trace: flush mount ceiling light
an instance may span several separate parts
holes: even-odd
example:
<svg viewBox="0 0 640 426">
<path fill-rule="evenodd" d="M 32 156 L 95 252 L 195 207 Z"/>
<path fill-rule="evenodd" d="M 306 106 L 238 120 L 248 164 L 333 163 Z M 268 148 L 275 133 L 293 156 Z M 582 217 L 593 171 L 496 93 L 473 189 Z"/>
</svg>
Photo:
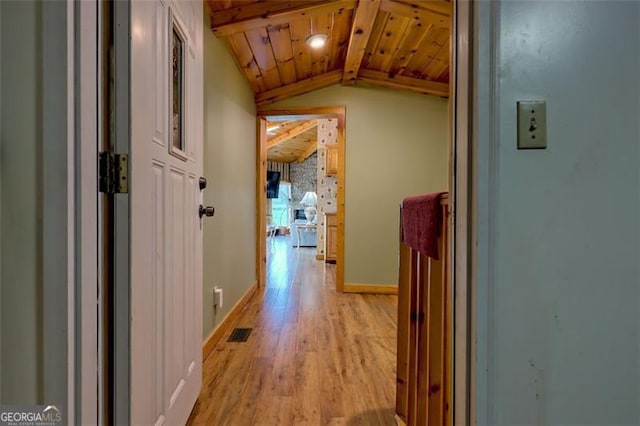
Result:
<svg viewBox="0 0 640 426">
<path fill-rule="evenodd" d="M 306 43 L 312 48 L 316 49 L 320 48 L 324 46 L 328 37 L 326 34 L 319 33 L 317 34 L 313 34 L 306 39 Z"/>
</svg>

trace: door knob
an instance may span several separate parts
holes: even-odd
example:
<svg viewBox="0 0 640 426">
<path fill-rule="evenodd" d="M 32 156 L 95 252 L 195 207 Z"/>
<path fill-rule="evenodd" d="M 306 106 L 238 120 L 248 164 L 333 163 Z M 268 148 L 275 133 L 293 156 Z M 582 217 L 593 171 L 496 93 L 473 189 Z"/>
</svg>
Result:
<svg viewBox="0 0 640 426">
<path fill-rule="evenodd" d="M 210 217 L 214 216 L 215 212 L 215 211 L 214 207 L 210 206 L 205 207 L 201 204 L 199 207 L 199 217 L 201 218 L 204 216 Z"/>
</svg>

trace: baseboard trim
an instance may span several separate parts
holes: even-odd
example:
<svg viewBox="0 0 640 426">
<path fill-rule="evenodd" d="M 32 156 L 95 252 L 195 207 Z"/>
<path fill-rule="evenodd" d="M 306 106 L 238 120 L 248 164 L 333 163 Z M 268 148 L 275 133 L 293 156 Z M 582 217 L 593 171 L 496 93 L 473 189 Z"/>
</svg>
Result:
<svg viewBox="0 0 640 426">
<path fill-rule="evenodd" d="M 316 254 L 315 259 L 318 260 L 324 260 L 325 258 L 326 257 L 322 254 Z"/>
<path fill-rule="evenodd" d="M 394 295 L 398 293 L 398 289 L 397 285 L 385 285 L 367 284 L 345 283 L 343 290 L 346 293 L 356 293 L 379 294 L 387 294 Z"/>
<path fill-rule="evenodd" d="M 203 350 L 202 359 L 205 360 L 225 334 L 230 328 L 232 324 L 237 318 L 256 292 L 258 287 L 258 283 L 256 280 L 248 289 L 245 293 L 237 302 L 220 323 L 210 334 L 203 343 Z"/>
</svg>

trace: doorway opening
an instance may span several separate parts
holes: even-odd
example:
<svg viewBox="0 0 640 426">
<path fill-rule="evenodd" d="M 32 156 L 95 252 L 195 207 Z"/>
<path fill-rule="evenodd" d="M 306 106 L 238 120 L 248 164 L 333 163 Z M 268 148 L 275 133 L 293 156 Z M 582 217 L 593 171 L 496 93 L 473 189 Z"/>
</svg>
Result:
<svg viewBox="0 0 640 426">
<path fill-rule="evenodd" d="M 257 275 L 261 287 L 266 286 L 266 266 L 269 253 L 268 247 L 277 249 L 276 243 L 285 244 L 298 250 L 315 250 L 315 260 L 336 264 L 336 291 L 343 292 L 344 286 L 345 143 L 345 106 L 331 107 L 263 110 L 258 112 L 258 134 L 256 150 L 257 166 L 256 196 L 258 233 L 257 244 Z M 284 182 L 277 188 L 270 188 L 270 179 L 263 180 L 275 174 Z"/>
<path fill-rule="evenodd" d="M 268 126 L 268 121 L 280 116 L 300 116 L 306 113 L 306 117 L 337 117 L 339 121 L 342 116 L 342 126 L 340 130 L 340 139 L 342 143 L 339 149 L 338 176 L 342 176 L 340 191 L 337 195 L 337 209 L 336 230 L 337 242 L 336 246 L 337 264 L 336 289 L 340 291 L 344 290 L 344 198 L 345 135 L 344 128 L 345 109 L 341 106 L 338 113 L 331 112 L 332 108 L 315 108 L 280 110 L 266 110 L 258 113 L 257 161 L 256 188 L 256 202 L 258 210 L 256 217 L 257 228 L 256 249 L 257 256 L 256 267 L 256 277 L 261 286 L 266 286 L 266 270 L 267 242 L 265 236 L 268 228 L 267 217 L 267 200 L 265 190 L 265 177 L 267 169 L 266 147 L 267 143 L 266 131 Z M 461 243 L 459 250 L 466 250 L 467 246 Z M 466 217 L 459 216 L 463 220 L 456 222 L 456 228 Z M 456 193 L 456 185 L 451 185 L 450 189 Z M 464 113 L 463 109 L 467 104 L 460 106 L 460 112 Z M 467 165 L 458 162 L 458 168 Z M 461 264 L 456 256 L 455 260 L 456 265 Z M 460 191 L 461 198 L 468 195 Z M 458 153 L 454 152 L 452 156 L 458 158 Z M 457 135 L 454 139 L 460 138 L 465 135 Z M 458 125 L 458 121 L 454 121 L 453 126 Z M 450 173 L 457 173 L 453 168 Z M 465 308 L 464 302 L 460 307 Z M 462 238 L 467 236 L 460 234 Z M 458 312 L 463 312 L 463 308 Z M 463 279 L 462 275 L 458 276 Z"/>
</svg>

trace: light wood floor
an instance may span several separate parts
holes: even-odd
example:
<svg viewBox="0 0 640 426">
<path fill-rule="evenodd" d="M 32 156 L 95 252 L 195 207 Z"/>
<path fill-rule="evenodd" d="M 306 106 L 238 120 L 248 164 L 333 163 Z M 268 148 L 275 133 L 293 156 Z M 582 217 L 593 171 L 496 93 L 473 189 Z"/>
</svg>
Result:
<svg viewBox="0 0 640 426">
<path fill-rule="evenodd" d="M 188 424 L 225 425 L 394 425 L 396 328 L 396 296 L 341 294 L 335 293 L 335 266 L 315 260 L 315 248 L 290 248 L 289 237 L 275 237 L 268 243 L 268 287 L 257 294 L 233 327 L 252 327 L 253 331 L 246 343 L 227 343 L 226 335 L 203 364 L 203 388 Z"/>
</svg>

